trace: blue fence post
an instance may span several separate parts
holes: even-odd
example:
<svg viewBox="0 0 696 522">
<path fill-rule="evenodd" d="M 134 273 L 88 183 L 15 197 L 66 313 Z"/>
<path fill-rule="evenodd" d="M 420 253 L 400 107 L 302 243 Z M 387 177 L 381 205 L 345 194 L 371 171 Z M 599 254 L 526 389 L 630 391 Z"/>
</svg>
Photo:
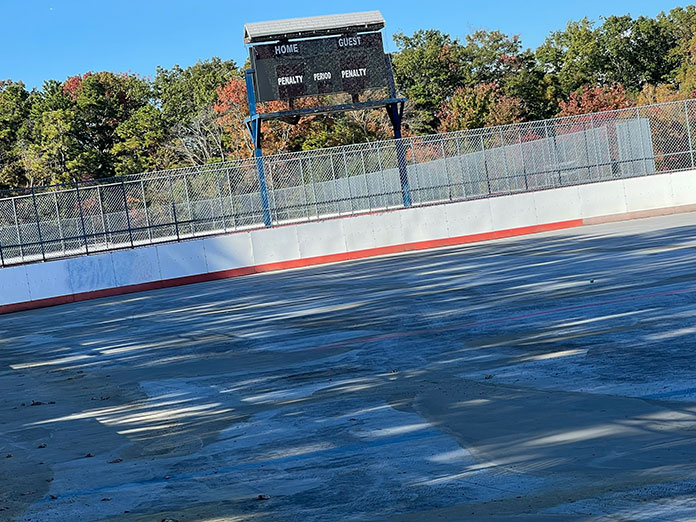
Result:
<svg viewBox="0 0 696 522">
<path fill-rule="evenodd" d="M 251 69 L 245 70 L 245 77 L 249 112 L 250 116 L 246 122 L 254 145 L 254 150 L 262 207 L 263 219 L 266 227 L 271 227 L 271 217 L 268 193 L 265 174 L 261 144 L 261 121 L 256 110 L 256 100 L 254 91 L 253 76 L 254 71 Z"/>
<path fill-rule="evenodd" d="M 401 132 L 401 126 L 403 111 L 403 102 L 398 104 L 391 104 L 387 105 L 387 112 L 393 127 L 396 149 L 397 161 L 401 185 L 403 203 L 404 207 L 410 207 L 412 203 L 410 192 L 408 177 L 405 149 Z"/>
<path fill-rule="evenodd" d="M 402 191 L 403 207 L 410 207 L 412 204 L 409 185 L 405 149 L 401 131 L 404 106 L 404 102 L 387 104 L 386 108 L 389 118 L 392 124 L 396 146 L 397 161 L 399 172 Z M 389 93 L 391 98 L 395 99 L 397 94 L 392 65 L 391 56 L 387 53 L 385 56 Z"/>
</svg>

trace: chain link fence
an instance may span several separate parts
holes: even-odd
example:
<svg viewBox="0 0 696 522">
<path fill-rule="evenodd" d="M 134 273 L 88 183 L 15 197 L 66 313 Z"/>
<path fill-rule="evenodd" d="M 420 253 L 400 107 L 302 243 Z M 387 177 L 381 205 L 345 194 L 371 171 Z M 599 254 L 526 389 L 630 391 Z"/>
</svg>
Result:
<svg viewBox="0 0 696 522">
<path fill-rule="evenodd" d="M 179 240 L 264 226 L 264 209 L 269 214 L 273 225 L 403 207 L 405 200 L 415 205 L 467 200 L 694 168 L 693 128 L 696 117 L 696 99 L 629 109 L 480 129 L 263 157 L 269 205 L 263 209 L 256 159 L 250 159 L 70 184 L 19 189 L 0 193 L 0 266 L 4 266 Z M 406 185 L 398 167 L 405 162 Z"/>
</svg>

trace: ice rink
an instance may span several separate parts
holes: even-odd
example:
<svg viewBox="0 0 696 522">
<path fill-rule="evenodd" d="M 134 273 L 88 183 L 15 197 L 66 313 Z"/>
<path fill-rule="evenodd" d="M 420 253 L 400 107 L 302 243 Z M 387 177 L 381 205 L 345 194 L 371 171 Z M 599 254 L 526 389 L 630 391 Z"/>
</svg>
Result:
<svg viewBox="0 0 696 522">
<path fill-rule="evenodd" d="M 191 285 L 0 316 L 0 520 L 55 522 L 90 521 L 389 521 L 685 521 L 696 517 L 696 213 L 593 226 L 464 246 Z"/>
</svg>

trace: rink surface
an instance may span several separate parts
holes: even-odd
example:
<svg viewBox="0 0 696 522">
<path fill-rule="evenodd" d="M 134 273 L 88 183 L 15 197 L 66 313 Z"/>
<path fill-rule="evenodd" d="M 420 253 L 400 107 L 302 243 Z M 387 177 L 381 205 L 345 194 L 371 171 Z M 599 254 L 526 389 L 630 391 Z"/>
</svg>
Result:
<svg viewBox="0 0 696 522">
<path fill-rule="evenodd" d="M 0 520 L 65 522 L 80 521 L 374 521 L 489 520 L 501 521 L 694 520 L 696 511 L 696 214 L 682 214 L 332 265 L 198 284 L 0 316 Z"/>
</svg>

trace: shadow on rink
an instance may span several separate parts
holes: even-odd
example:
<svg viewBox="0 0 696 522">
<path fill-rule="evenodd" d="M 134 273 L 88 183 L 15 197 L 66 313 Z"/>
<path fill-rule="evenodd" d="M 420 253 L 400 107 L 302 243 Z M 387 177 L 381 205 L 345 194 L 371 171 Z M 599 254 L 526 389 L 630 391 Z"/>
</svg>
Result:
<svg viewBox="0 0 696 522">
<path fill-rule="evenodd" d="M 168 518 L 183 521 L 494 520 L 498 521 L 689 520 L 696 518 L 696 336 L 696 214 L 684 214 L 471 245 L 193 285 L 0 316 L 0 518 L 21 521 L 150 521 Z"/>
</svg>

